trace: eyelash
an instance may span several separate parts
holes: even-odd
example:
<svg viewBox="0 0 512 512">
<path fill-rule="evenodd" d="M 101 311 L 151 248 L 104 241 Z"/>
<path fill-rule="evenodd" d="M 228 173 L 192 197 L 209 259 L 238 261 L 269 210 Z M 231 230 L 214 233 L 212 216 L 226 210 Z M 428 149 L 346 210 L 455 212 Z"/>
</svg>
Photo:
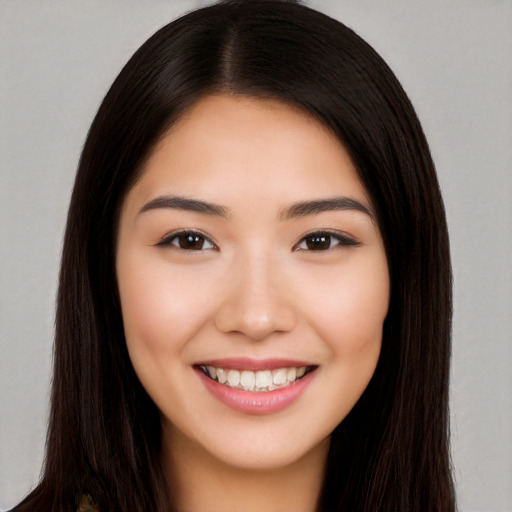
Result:
<svg viewBox="0 0 512 512">
<path fill-rule="evenodd" d="M 324 252 L 340 246 L 359 246 L 360 244 L 358 241 L 341 233 L 323 230 L 310 233 L 302 238 L 299 243 L 294 246 L 293 250 L 297 251 Z M 316 249 L 307 246 L 308 242 L 308 238 L 310 242 L 314 239 L 318 240 L 312 243 L 317 245 Z M 317 249 L 324 243 L 328 243 L 328 247 Z M 333 240 L 337 242 L 332 246 Z M 301 247 L 302 245 L 306 245 L 306 247 Z"/>
<path fill-rule="evenodd" d="M 302 238 L 293 248 L 294 251 L 324 252 L 339 246 L 358 246 L 361 244 L 354 239 L 340 233 L 336 232 L 322 230 L 310 233 Z M 189 230 L 186 230 L 172 233 L 166 236 L 155 245 L 160 247 L 173 246 L 180 250 L 189 251 L 195 251 L 214 250 L 218 249 L 217 245 L 208 237 L 199 231 Z M 195 244 L 201 244 L 196 248 L 186 247 L 182 246 L 182 242 Z M 308 242 L 312 242 L 313 246 L 317 245 L 317 248 L 312 248 L 308 246 Z M 203 247 L 206 242 L 210 247 Z M 328 244 L 328 247 L 322 247 L 323 244 Z M 333 246 L 333 240 L 337 242 Z M 307 247 L 300 247 L 305 244 Z"/>
<path fill-rule="evenodd" d="M 217 245 L 208 237 L 202 233 L 198 231 L 190 230 L 181 231 L 175 232 L 165 236 L 162 240 L 157 243 L 157 246 L 163 247 L 168 246 L 173 246 L 180 250 L 189 251 L 193 251 L 208 250 L 217 249 Z M 201 247 L 197 248 L 189 248 L 181 246 L 181 241 L 184 241 L 188 238 L 192 242 L 192 237 L 196 237 L 196 243 L 198 239 L 202 240 Z M 211 247 L 203 248 L 205 242 L 211 245 Z M 179 243 L 172 243 L 176 240 Z"/>
</svg>

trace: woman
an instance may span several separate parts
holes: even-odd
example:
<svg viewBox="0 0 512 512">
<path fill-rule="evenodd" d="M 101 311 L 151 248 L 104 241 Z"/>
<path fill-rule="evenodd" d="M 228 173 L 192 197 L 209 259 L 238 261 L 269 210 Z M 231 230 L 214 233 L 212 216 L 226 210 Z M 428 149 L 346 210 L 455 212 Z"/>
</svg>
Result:
<svg viewBox="0 0 512 512">
<path fill-rule="evenodd" d="M 65 236 L 58 300 L 54 378 L 46 462 L 41 484 L 14 510 L 231 510 L 242 509 L 386 511 L 455 510 L 449 464 L 447 410 L 451 306 L 450 266 L 444 209 L 428 147 L 411 104 L 389 68 L 369 46 L 344 25 L 306 7 L 283 1 L 224 2 L 189 14 L 161 29 L 138 50 L 112 85 L 91 127 L 79 165 Z"/>
</svg>

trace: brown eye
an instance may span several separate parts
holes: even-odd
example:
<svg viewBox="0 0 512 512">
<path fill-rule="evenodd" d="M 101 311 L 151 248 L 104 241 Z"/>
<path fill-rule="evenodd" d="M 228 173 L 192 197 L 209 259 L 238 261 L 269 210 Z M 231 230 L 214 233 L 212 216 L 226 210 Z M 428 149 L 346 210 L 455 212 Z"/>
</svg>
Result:
<svg viewBox="0 0 512 512">
<path fill-rule="evenodd" d="M 305 244 L 308 250 L 318 250 L 320 251 L 329 249 L 331 246 L 331 236 L 327 234 L 318 234 L 309 236 L 304 239 Z"/>
<path fill-rule="evenodd" d="M 157 244 L 160 246 L 166 246 L 171 245 L 183 250 L 196 251 L 206 250 L 215 248 L 215 244 L 208 238 L 199 232 L 189 231 L 185 231 L 176 233 L 165 238 Z"/>
<path fill-rule="evenodd" d="M 328 250 L 338 246 L 355 246 L 359 245 L 359 242 L 340 233 L 334 233 L 321 231 L 319 232 L 311 233 L 302 239 L 294 248 L 294 250 L 302 250 L 319 252 Z"/>
<path fill-rule="evenodd" d="M 205 241 L 204 237 L 198 234 L 192 233 L 184 234 L 177 237 L 178 244 L 181 249 L 194 250 L 201 250 L 203 247 Z"/>
</svg>

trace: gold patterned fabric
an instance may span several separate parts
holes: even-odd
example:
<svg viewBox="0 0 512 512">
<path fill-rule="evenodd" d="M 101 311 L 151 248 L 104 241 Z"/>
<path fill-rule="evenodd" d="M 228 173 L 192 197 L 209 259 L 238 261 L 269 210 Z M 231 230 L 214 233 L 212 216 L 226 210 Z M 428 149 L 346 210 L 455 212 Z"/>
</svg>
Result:
<svg viewBox="0 0 512 512">
<path fill-rule="evenodd" d="M 97 505 L 94 501 L 91 495 L 87 493 L 82 493 L 80 497 L 80 500 L 77 512 L 99 512 L 99 509 Z"/>
</svg>

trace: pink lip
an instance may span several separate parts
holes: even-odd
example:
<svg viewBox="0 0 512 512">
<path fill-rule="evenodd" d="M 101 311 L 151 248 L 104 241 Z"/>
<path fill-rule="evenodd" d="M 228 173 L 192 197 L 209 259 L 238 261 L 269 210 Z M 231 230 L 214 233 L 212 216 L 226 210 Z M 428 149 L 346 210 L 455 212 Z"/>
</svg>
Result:
<svg viewBox="0 0 512 512">
<path fill-rule="evenodd" d="M 291 367 L 302 367 L 315 366 L 310 362 L 306 362 L 288 359 L 273 358 L 271 359 L 262 359 L 244 358 L 240 357 L 238 358 L 231 358 L 217 359 L 205 361 L 201 361 L 198 365 L 207 366 L 212 366 L 227 369 L 232 369 L 256 371 L 261 370 L 268 370 Z"/>
<path fill-rule="evenodd" d="M 276 413 L 286 408 L 298 399 L 306 389 L 312 381 L 315 375 L 314 371 L 307 374 L 305 376 L 284 388 L 266 392 L 252 392 L 229 387 L 214 380 L 208 377 L 200 370 L 196 368 L 196 372 L 208 391 L 215 397 L 223 403 L 233 409 L 247 414 L 262 415 Z M 239 369 L 243 369 L 239 366 L 235 367 Z M 264 369 L 270 369 L 266 365 Z"/>
</svg>

